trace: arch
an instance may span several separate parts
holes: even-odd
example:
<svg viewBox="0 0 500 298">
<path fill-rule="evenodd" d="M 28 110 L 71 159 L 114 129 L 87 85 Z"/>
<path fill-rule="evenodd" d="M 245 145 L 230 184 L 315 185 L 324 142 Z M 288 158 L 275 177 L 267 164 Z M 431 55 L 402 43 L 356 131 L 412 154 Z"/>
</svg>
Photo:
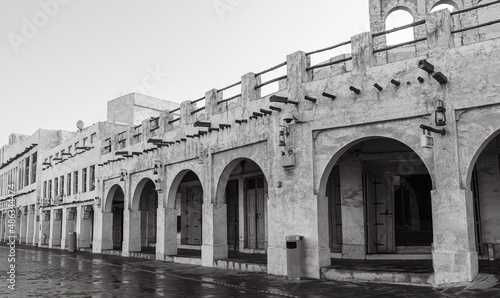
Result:
<svg viewBox="0 0 500 298">
<path fill-rule="evenodd" d="M 198 179 L 201 182 L 200 176 L 195 170 L 191 169 L 183 169 L 176 174 L 175 177 L 170 184 L 170 186 L 167 197 L 167 205 L 166 203 L 167 208 L 175 209 L 176 208 L 175 204 L 177 191 L 184 177 L 188 172 L 192 172 Z M 204 193 L 204 190 L 205 192 L 203 183 L 201 183 L 201 186 Z"/>
<path fill-rule="evenodd" d="M 500 135 L 500 127 L 498 130 L 493 133 L 482 142 L 481 142 L 479 146 L 472 157 L 469 163 L 468 162 L 467 173 L 465 183 L 465 188 L 469 189 L 470 187 L 470 183 L 472 179 L 472 175 L 474 170 L 474 167 L 479 157 L 488 144 Z"/>
<path fill-rule="evenodd" d="M 228 181 L 232 172 L 239 166 L 242 161 L 247 160 L 251 161 L 257 165 L 264 175 L 265 180 L 267 181 L 266 175 L 263 170 L 262 166 L 254 160 L 250 158 L 246 157 L 239 157 L 234 159 L 225 167 L 220 176 L 217 183 L 215 198 L 216 198 L 216 204 L 226 204 L 225 195 L 225 189 Z"/>
<path fill-rule="evenodd" d="M 389 30 L 393 28 L 402 26 L 413 23 L 416 18 L 412 10 L 407 7 L 403 6 L 396 6 L 390 10 L 386 15 L 384 22 L 385 26 L 385 30 Z M 386 45 L 392 45 L 397 44 L 403 42 L 410 41 L 414 39 L 414 28 L 413 27 L 401 30 L 386 35 Z"/>
<path fill-rule="evenodd" d="M 124 194 L 122 187 L 118 184 L 113 184 L 109 190 L 105 200 L 104 209 L 103 207 L 104 212 L 108 212 L 106 213 L 112 212 L 112 202 L 115 195 L 116 194 L 120 192 L 123 194 Z"/>
<path fill-rule="evenodd" d="M 319 181 L 318 193 L 323 194 L 325 193 L 329 175 L 335 165 L 341 156 L 354 146 L 363 142 L 369 140 L 380 138 L 390 139 L 401 143 L 405 145 L 412 150 L 412 153 L 416 155 L 424 164 L 429 174 L 433 173 L 431 172 L 429 167 L 424 158 L 417 153 L 413 147 L 401 140 L 386 136 L 378 135 L 368 136 L 353 140 L 348 143 L 343 145 L 342 148 L 333 154 L 323 171 L 321 177 Z M 430 175 L 432 181 L 433 189 L 435 184 L 433 175 Z"/>
<path fill-rule="evenodd" d="M 454 1 L 450 0 L 438 0 L 440 1 L 436 1 L 430 8 L 429 13 L 442 9 L 446 8 L 450 10 L 450 12 L 454 11 L 455 10 L 459 10 L 460 8 L 458 4 Z M 438 9 L 438 6 L 442 6 L 440 7 Z M 449 8 L 452 7 L 452 9 Z"/>
<path fill-rule="evenodd" d="M 434 184 L 429 167 L 415 149 L 394 137 L 382 136 L 366 136 L 349 140 L 339 146 L 337 151 L 333 152 L 320 177 L 318 199 L 320 233 L 328 235 L 320 244 L 334 252 L 344 253 L 344 257 L 360 258 L 373 253 L 406 253 L 431 253 L 432 233 L 432 215 L 431 192 Z"/>
<path fill-rule="evenodd" d="M 139 210 L 139 206 L 142 193 L 144 188 L 148 182 L 153 184 L 155 187 L 155 185 L 152 179 L 148 177 L 144 177 L 139 181 L 135 187 L 135 190 L 133 194 L 130 206 L 130 210 Z M 153 188 L 156 190 L 156 187 Z"/>
</svg>

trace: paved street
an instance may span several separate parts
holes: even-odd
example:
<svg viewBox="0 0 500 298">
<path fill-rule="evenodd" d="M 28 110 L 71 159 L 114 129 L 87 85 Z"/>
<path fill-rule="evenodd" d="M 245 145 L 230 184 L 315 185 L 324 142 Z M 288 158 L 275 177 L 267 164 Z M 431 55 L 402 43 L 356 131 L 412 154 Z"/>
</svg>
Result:
<svg viewBox="0 0 500 298">
<path fill-rule="evenodd" d="M 3 242 L 0 246 L 2 277 L 0 284 L 0 297 L 210 297 L 472 297 L 500 297 L 500 285 L 496 284 L 488 290 L 470 290 L 463 287 L 443 289 L 435 289 L 423 286 L 416 286 L 338 282 L 314 280 L 290 281 L 283 277 L 262 274 L 207 268 L 133 258 L 77 252 L 43 249 L 25 246 L 16 246 L 15 255 L 15 282 L 16 292 L 8 288 L 9 283 L 5 277 L 10 264 L 8 260 L 9 249 Z"/>
</svg>

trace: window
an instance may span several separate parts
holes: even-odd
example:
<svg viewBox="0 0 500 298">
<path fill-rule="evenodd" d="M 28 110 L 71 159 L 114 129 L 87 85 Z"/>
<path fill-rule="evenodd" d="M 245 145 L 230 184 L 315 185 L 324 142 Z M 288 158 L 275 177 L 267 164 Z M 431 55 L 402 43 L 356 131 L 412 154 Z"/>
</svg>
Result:
<svg viewBox="0 0 500 298">
<path fill-rule="evenodd" d="M 385 30 L 389 30 L 394 28 L 413 23 L 414 20 L 412 15 L 408 12 L 402 9 L 397 9 L 389 14 L 386 19 L 386 26 Z M 386 45 L 393 45 L 413 40 L 414 38 L 414 28 L 412 27 L 406 29 L 400 30 L 386 35 Z"/>
<path fill-rule="evenodd" d="M 68 196 L 71 195 L 71 173 L 68 173 L 67 176 L 67 194 Z"/>
<path fill-rule="evenodd" d="M 25 167 L 24 172 L 25 170 L 24 176 L 25 174 L 24 179 L 24 186 L 27 186 L 29 183 L 29 177 L 30 179 L 29 170 L 30 165 L 29 158 L 28 156 L 25 160 Z"/>
<path fill-rule="evenodd" d="M 37 152 L 35 152 L 32 156 L 31 161 L 32 159 L 31 172 L 31 183 L 35 183 L 36 182 L 36 178 L 37 162 Z"/>
<path fill-rule="evenodd" d="M 84 168 L 82 171 L 82 192 L 86 192 L 87 190 L 87 168 Z"/>
<path fill-rule="evenodd" d="M 19 164 L 19 182 L 18 180 L 19 189 L 22 189 L 23 187 L 23 161 L 20 161 Z"/>
<path fill-rule="evenodd" d="M 83 140 L 83 146 L 86 146 L 87 144 L 88 139 L 86 136 Z"/>
<path fill-rule="evenodd" d="M 66 152 L 71 153 L 72 151 L 72 146 L 70 146 L 72 145 L 68 146 L 68 151 Z"/>
<path fill-rule="evenodd" d="M 47 181 L 44 181 L 43 188 L 43 197 L 44 199 L 47 198 Z"/>
<path fill-rule="evenodd" d="M 49 180 L 48 183 L 48 189 L 47 187 L 48 191 L 48 198 L 52 198 L 52 180 Z"/>
<path fill-rule="evenodd" d="M 77 142 L 73 145 L 75 146 L 75 151 L 77 148 L 78 146 L 79 148 L 79 142 Z"/>
<path fill-rule="evenodd" d="M 90 143 L 93 144 L 96 140 L 96 133 L 92 133 L 90 137 Z"/>
<path fill-rule="evenodd" d="M 54 178 L 54 195 L 57 196 L 58 196 L 59 192 L 57 191 L 59 190 L 58 185 L 58 178 Z"/>
<path fill-rule="evenodd" d="M 74 194 L 77 194 L 78 192 L 78 171 L 75 171 L 74 174 Z"/>
<path fill-rule="evenodd" d="M 60 192 L 61 196 L 64 196 L 64 175 L 60 176 Z"/>
<path fill-rule="evenodd" d="M 55 153 L 55 157 L 56 159 L 59 158 L 59 153 L 57 153 L 59 152 Z"/>
<path fill-rule="evenodd" d="M 90 168 L 90 175 L 89 186 L 89 190 L 92 191 L 95 189 L 95 165 L 92 165 Z"/>
</svg>

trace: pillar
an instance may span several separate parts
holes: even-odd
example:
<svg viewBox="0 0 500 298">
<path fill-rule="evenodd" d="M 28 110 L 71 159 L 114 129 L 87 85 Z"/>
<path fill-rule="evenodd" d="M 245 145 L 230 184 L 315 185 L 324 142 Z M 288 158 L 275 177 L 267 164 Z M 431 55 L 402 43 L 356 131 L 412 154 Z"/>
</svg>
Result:
<svg viewBox="0 0 500 298">
<path fill-rule="evenodd" d="M 21 211 L 21 223 L 20 228 L 19 243 L 26 243 L 27 227 L 28 207 L 22 207 L 20 213 Z"/>
<path fill-rule="evenodd" d="M 440 284 L 467 281 L 472 281 L 478 272 L 478 258 L 475 246 L 475 237 L 472 193 L 469 189 L 465 189 L 460 185 L 458 147 L 455 114 L 450 106 L 445 101 L 447 116 L 446 135 L 435 135 L 434 159 L 435 173 L 435 190 L 431 191 L 433 226 L 433 264 L 435 275 L 435 283 Z"/>
<path fill-rule="evenodd" d="M 213 267 L 214 260 L 220 259 L 224 259 L 228 257 L 227 232 L 227 205 L 220 202 L 212 202 L 205 200 L 202 207 L 203 211 L 203 229 L 202 236 L 203 240 L 202 247 L 202 266 L 208 266 Z M 205 197 L 208 192 L 204 192 Z"/>
<path fill-rule="evenodd" d="M 157 224 L 158 230 L 157 234 L 156 257 L 157 260 L 164 260 L 166 256 L 173 255 L 177 255 L 177 210 L 174 208 L 164 208 L 163 204 L 159 204 L 157 216 Z M 161 203 L 162 200 L 158 201 Z"/>
<path fill-rule="evenodd" d="M 35 242 L 33 241 L 34 229 L 36 228 L 35 223 L 34 205 L 33 205 L 26 207 L 28 208 L 27 213 L 26 235 L 26 244 L 32 244 Z"/>
<path fill-rule="evenodd" d="M 141 251 L 141 224 L 140 226 L 141 220 L 141 214 L 139 210 L 124 210 L 124 219 L 123 217 L 124 225 L 124 230 L 122 251 L 125 256 L 129 256 L 129 253 L 132 252 Z"/>
<path fill-rule="evenodd" d="M 373 43 L 372 36 L 370 32 L 365 32 L 351 37 L 352 58 L 353 72 L 364 72 L 370 67 L 375 64 L 375 58 L 373 52 Z"/>
<path fill-rule="evenodd" d="M 306 55 L 306 52 L 298 51 L 287 56 L 287 78 L 288 96 L 289 100 L 296 101 L 300 103 L 304 108 L 310 107 L 314 104 L 304 99 L 305 91 L 305 84 L 310 80 L 309 75 L 307 69 L 310 65 L 310 57 Z"/>
<path fill-rule="evenodd" d="M 104 250 L 113 249 L 113 212 L 101 212 L 101 210 L 97 210 L 94 214 L 94 231 L 93 244 L 92 249 L 94 253 L 100 253 Z"/>
<path fill-rule="evenodd" d="M 342 236 L 343 240 L 342 250 L 343 258 L 356 259 L 364 259 L 366 254 L 365 216 L 364 211 L 363 184 L 362 164 L 360 158 L 346 160 L 339 163 L 341 200 L 342 224 Z"/>
<path fill-rule="evenodd" d="M 86 206 L 77 206 L 77 221 L 76 225 L 77 241 L 77 248 L 88 248 L 91 246 L 92 224 L 93 226 L 92 219 L 91 209 L 85 211 Z"/>
</svg>

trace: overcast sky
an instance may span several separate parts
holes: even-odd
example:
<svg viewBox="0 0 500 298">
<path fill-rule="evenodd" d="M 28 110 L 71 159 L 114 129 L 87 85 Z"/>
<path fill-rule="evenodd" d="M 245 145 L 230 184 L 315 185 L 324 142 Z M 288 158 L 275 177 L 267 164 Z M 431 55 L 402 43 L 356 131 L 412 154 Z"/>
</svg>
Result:
<svg viewBox="0 0 500 298">
<path fill-rule="evenodd" d="M 331 0 L 140 0 L 0 0 L 0 90 L 1 94 L 0 145 L 7 144 L 10 132 L 32 134 L 39 128 L 76 131 L 76 120 L 83 120 L 86 126 L 106 119 L 106 102 L 133 91 L 142 91 L 149 95 L 177 102 L 199 99 L 211 88 L 218 89 L 239 81 L 241 76 L 249 72 L 258 72 L 285 61 L 286 55 L 299 50 L 307 52 L 349 40 L 351 36 L 369 30 L 368 0 L 335 1 Z M 326 56 L 313 56 L 313 63 L 318 63 L 347 49 L 339 49 L 337 53 L 328 52 Z M 239 94 L 239 87 L 227 93 Z M 278 71 L 266 79 L 282 74 Z"/>
</svg>

